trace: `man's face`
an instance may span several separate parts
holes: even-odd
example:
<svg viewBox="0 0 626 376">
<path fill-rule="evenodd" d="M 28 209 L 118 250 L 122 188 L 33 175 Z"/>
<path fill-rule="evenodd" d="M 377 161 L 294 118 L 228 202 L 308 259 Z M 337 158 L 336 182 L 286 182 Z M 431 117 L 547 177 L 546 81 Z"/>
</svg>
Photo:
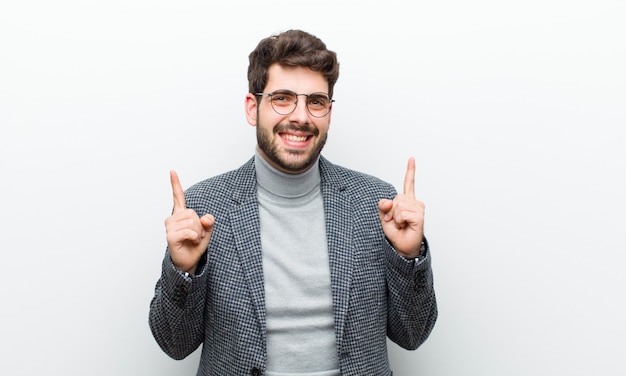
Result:
<svg viewBox="0 0 626 376">
<path fill-rule="evenodd" d="M 322 117 L 313 117 L 306 106 L 307 96 L 298 96 L 297 105 L 294 111 L 287 115 L 281 115 L 272 108 L 270 96 L 256 97 L 249 93 L 246 99 L 247 118 L 250 124 L 257 127 L 257 141 L 260 155 L 274 167 L 281 171 L 293 174 L 305 171 L 315 163 L 326 141 L 330 122 L 331 112 Z M 328 83 L 322 74 L 303 67 L 283 67 L 275 63 L 268 69 L 268 81 L 264 93 L 271 93 L 281 90 L 287 90 L 299 94 L 328 93 Z"/>
</svg>

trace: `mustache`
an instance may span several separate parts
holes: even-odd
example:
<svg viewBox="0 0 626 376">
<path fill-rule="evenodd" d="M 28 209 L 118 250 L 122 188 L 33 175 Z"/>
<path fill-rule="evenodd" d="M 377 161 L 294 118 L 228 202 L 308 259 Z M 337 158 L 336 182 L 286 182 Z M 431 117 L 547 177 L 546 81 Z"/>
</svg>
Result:
<svg viewBox="0 0 626 376">
<path fill-rule="evenodd" d="M 284 124 L 278 123 L 280 124 L 275 125 L 273 129 L 274 134 L 290 131 L 297 132 L 303 132 L 310 133 L 316 136 L 320 134 L 318 129 L 307 124 L 306 125 Z"/>
</svg>

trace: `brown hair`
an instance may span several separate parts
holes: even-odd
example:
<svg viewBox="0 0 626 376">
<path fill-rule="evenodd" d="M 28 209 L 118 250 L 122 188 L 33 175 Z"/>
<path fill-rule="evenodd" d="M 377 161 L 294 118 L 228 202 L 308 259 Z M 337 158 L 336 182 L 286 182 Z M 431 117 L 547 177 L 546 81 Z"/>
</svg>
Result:
<svg viewBox="0 0 626 376">
<path fill-rule="evenodd" d="M 275 63 L 288 67 L 306 67 L 323 74 L 328 83 L 328 94 L 332 99 L 334 86 L 338 78 L 339 72 L 339 65 L 335 52 L 328 50 L 322 40 L 310 34 L 300 30 L 289 30 L 282 33 L 271 36 L 260 41 L 256 48 L 249 54 L 248 80 L 250 93 L 258 93 L 263 91 L 268 81 L 268 68 Z"/>
</svg>

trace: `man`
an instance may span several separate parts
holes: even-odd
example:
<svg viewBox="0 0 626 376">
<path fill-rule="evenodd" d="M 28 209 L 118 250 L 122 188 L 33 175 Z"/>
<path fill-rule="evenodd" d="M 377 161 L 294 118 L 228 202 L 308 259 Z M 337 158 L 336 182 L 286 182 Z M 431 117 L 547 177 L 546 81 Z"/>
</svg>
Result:
<svg viewBox="0 0 626 376">
<path fill-rule="evenodd" d="M 184 192 L 175 171 L 170 173 L 174 202 L 173 214 L 165 221 L 168 246 L 150 310 L 150 327 L 157 342 L 169 356 L 181 360 L 203 344 L 198 375 L 268 375 L 272 376 L 391 375 L 386 346 L 387 337 L 406 349 L 416 349 L 428 337 L 436 321 L 437 311 L 428 245 L 423 235 L 424 205 L 414 197 L 415 161 L 409 160 L 402 194 L 397 194 L 392 186 L 376 178 L 337 166 L 320 156 L 331 121 L 333 88 L 338 76 L 337 56 L 316 37 L 297 29 L 263 39 L 249 57 L 249 92 L 244 100 L 248 123 L 256 128 L 258 147 L 254 157 L 237 170 L 197 183 Z"/>
</svg>

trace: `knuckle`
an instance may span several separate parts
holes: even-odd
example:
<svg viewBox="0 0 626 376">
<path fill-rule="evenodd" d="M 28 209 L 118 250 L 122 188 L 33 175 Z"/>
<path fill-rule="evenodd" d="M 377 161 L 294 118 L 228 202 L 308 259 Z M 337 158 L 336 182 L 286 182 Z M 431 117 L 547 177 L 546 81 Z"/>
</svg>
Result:
<svg viewBox="0 0 626 376">
<path fill-rule="evenodd" d="M 184 225 L 187 229 L 196 229 L 197 227 L 197 221 L 196 221 L 192 218 L 188 218 L 190 219 L 185 220 Z"/>
</svg>

